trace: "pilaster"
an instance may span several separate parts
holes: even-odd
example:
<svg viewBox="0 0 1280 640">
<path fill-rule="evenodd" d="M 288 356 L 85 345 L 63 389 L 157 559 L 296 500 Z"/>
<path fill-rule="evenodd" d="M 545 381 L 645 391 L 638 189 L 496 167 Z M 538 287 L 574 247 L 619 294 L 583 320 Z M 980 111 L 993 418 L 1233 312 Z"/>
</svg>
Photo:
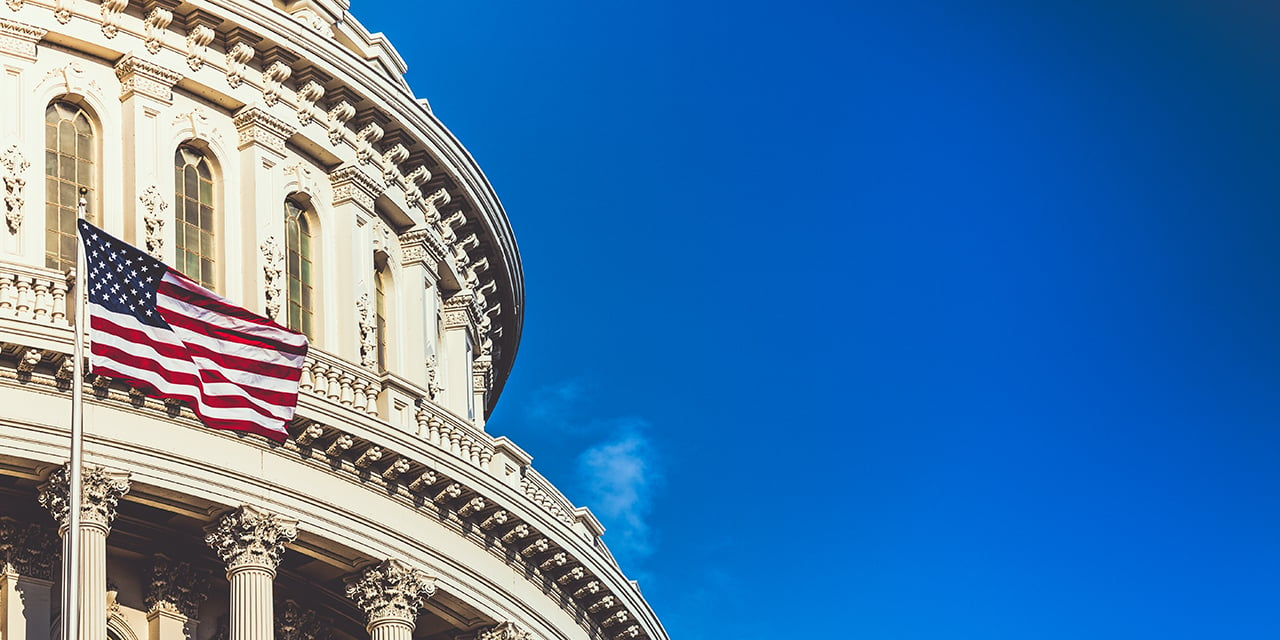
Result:
<svg viewBox="0 0 1280 640">
<path fill-rule="evenodd" d="M 58 539 L 56 533 L 49 528 L 34 524 L 24 524 L 8 518 L 0 519 L 0 637 L 27 640 L 49 640 L 53 577 L 59 560 Z"/>
<path fill-rule="evenodd" d="M 275 260 L 277 249 L 284 246 L 284 194 L 280 193 L 275 182 L 279 172 L 272 170 L 286 158 L 286 141 L 295 133 L 295 129 L 258 106 L 247 106 L 239 111 L 232 120 L 238 134 L 240 192 L 238 204 L 233 202 L 233 197 L 227 197 L 228 206 L 238 206 L 242 212 L 240 234 L 247 249 L 258 248 L 254 253 L 256 259 L 244 261 L 252 267 L 240 269 L 240 288 L 247 294 L 240 299 L 254 301 L 256 311 L 267 316 L 267 296 L 265 283 L 269 272 L 278 266 Z M 228 234 L 235 233 L 235 229 L 225 228 Z M 227 280 L 233 277 L 228 269 Z"/>
<path fill-rule="evenodd" d="M 475 406 L 473 363 L 476 351 L 475 330 L 477 323 L 474 307 L 474 295 L 467 289 L 455 293 L 444 302 L 444 324 L 445 332 L 443 350 L 448 354 L 438 374 L 443 376 L 443 403 L 448 409 L 473 421 L 483 412 L 483 407 Z"/>
<path fill-rule="evenodd" d="M 183 78 L 182 74 L 130 54 L 123 57 L 115 66 L 115 73 L 121 84 L 121 104 L 122 132 L 125 139 L 133 141 L 132 161 L 123 164 L 124 216 L 125 238 L 142 247 L 145 234 L 149 252 L 172 264 L 172 237 L 174 225 L 168 224 L 167 233 L 161 231 L 166 225 L 167 206 L 173 195 L 172 180 L 160 178 L 171 175 L 171 170 L 162 173 L 160 163 L 173 157 L 173 150 L 165 149 L 161 136 L 160 114 L 173 104 L 172 88 Z"/>
<path fill-rule="evenodd" d="M 345 234 L 335 234 L 335 240 L 339 241 L 338 251 L 346 253 L 339 258 L 344 267 L 338 270 L 333 287 L 325 287 L 339 300 L 364 300 L 365 308 L 371 311 L 374 298 L 373 282 L 373 225 L 378 218 L 374 204 L 384 189 L 383 185 L 355 165 L 345 165 L 331 172 L 329 176 L 333 191 L 332 215 L 337 229 L 348 230 Z M 355 362 L 362 362 L 361 353 L 363 311 L 355 305 L 339 305 L 335 310 L 339 319 L 336 329 L 338 333 L 327 332 L 338 355 Z"/>
<path fill-rule="evenodd" d="M 440 347 L 437 343 L 437 331 L 436 316 L 439 311 L 438 266 L 445 258 L 445 248 L 433 228 L 421 227 L 399 235 L 401 262 L 401 283 L 396 292 L 401 297 L 404 316 L 400 338 L 407 342 L 402 352 L 407 355 L 401 361 L 402 373 L 409 379 L 426 381 L 429 392 L 434 400 Z"/>
</svg>

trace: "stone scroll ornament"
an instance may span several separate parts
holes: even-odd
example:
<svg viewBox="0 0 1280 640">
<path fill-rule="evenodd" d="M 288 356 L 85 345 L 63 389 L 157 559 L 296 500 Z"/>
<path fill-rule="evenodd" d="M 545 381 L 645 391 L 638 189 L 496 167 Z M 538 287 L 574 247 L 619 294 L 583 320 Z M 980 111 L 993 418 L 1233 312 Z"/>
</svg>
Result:
<svg viewBox="0 0 1280 640">
<path fill-rule="evenodd" d="M 5 213 L 6 223 L 11 233 L 18 233 L 23 220 L 24 192 L 26 183 L 25 174 L 30 169 L 30 163 L 23 155 L 17 145 L 10 145 L 0 157 L 0 166 L 3 170 Z"/>
</svg>

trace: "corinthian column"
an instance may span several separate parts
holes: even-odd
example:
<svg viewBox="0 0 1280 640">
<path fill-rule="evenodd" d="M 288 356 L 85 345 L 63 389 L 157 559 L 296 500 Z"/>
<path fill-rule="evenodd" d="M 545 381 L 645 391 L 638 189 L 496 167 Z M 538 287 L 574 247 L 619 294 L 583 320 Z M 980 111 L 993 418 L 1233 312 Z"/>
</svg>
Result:
<svg viewBox="0 0 1280 640">
<path fill-rule="evenodd" d="M 71 538 L 67 535 L 69 526 L 69 471 L 66 465 L 53 472 L 48 483 L 41 487 L 38 498 L 41 505 L 48 509 L 58 523 L 63 546 L 63 574 L 65 583 L 73 570 L 79 575 L 77 599 L 80 605 L 77 638 L 81 640 L 106 640 L 107 601 L 106 586 L 106 539 L 115 516 L 119 498 L 129 491 L 129 473 L 108 472 L 101 467 L 84 467 L 80 525 L 80 553 L 77 567 L 66 566 Z"/>
<path fill-rule="evenodd" d="M 367 628 L 373 640 L 411 640 L 418 611 L 424 600 L 435 593 L 435 579 L 429 577 L 423 572 L 394 559 L 389 559 L 378 565 L 367 567 L 347 588 L 347 593 L 366 614 Z"/>
<path fill-rule="evenodd" d="M 247 505 L 245 505 L 223 517 L 217 525 L 207 530 L 206 541 L 226 564 L 230 590 L 230 640 L 271 640 L 273 636 L 273 582 L 285 545 L 296 538 L 298 522 Z"/>
<path fill-rule="evenodd" d="M 59 555 L 56 534 L 49 528 L 34 524 L 26 524 L 7 518 L 0 518 L 0 638 L 15 638 L 25 640 L 48 640 L 51 608 L 51 589 Z"/>
</svg>

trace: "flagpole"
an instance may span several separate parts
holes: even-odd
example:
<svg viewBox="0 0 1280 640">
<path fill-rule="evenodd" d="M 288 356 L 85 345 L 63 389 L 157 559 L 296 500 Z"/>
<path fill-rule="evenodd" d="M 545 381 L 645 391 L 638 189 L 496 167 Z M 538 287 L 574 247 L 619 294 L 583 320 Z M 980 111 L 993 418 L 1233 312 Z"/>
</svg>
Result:
<svg viewBox="0 0 1280 640">
<path fill-rule="evenodd" d="M 69 498 L 68 530 L 65 535 L 70 536 L 66 545 L 67 557 L 64 565 L 62 611 L 62 640 L 78 640 L 80 605 L 78 601 L 80 576 L 79 571 L 81 503 L 82 499 L 83 407 L 85 321 L 87 317 L 86 295 L 87 290 L 86 273 L 86 259 L 83 242 L 77 225 L 77 249 L 76 272 L 74 284 L 75 306 L 73 357 L 74 362 L 72 396 L 71 453 L 69 475 Z M 81 187 L 77 213 L 79 221 L 86 218 L 87 202 L 87 188 Z"/>
</svg>

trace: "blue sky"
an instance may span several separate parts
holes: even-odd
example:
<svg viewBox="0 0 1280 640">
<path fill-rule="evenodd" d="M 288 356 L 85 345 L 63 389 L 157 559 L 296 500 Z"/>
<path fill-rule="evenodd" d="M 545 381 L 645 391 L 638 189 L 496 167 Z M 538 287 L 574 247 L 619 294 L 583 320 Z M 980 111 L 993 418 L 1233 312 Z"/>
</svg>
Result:
<svg viewBox="0 0 1280 640">
<path fill-rule="evenodd" d="M 516 367 L 488 429 L 514 438 L 575 503 L 591 506 L 609 529 L 606 540 L 676 640 L 821 636 L 883 639 L 1280 638 L 1280 250 L 1280 7 L 1268 2 L 798 2 L 473 2 L 464 3 L 355 3 L 354 14 L 373 31 L 385 31 L 410 64 L 409 81 L 484 167 L 508 211 L 522 251 L 528 287 L 524 336 Z"/>
</svg>

